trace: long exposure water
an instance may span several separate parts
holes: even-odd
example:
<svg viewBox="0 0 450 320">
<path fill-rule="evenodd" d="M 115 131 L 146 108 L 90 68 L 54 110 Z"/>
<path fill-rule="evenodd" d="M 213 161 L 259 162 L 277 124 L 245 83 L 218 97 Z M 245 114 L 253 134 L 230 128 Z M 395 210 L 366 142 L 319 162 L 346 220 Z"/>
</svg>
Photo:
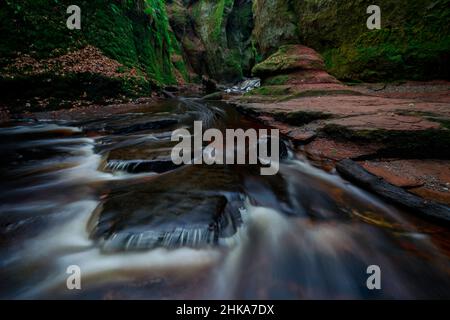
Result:
<svg viewBox="0 0 450 320">
<path fill-rule="evenodd" d="M 243 298 L 255 299 L 372 298 L 450 298 L 448 232 L 446 228 L 404 212 L 345 181 L 334 172 L 328 172 L 306 159 L 300 150 L 289 147 L 289 154 L 281 161 L 279 174 L 272 176 L 260 176 L 258 166 L 242 165 L 193 165 L 175 166 L 170 162 L 171 134 L 175 128 L 192 128 L 193 120 L 202 120 L 205 127 L 228 128 L 262 128 L 258 124 L 237 113 L 232 105 L 182 98 L 141 106 L 127 113 L 67 120 L 19 120 L 0 127 L 1 150 L 0 213 L 0 298 L 123 299 L 220 299 Z M 367 269 L 372 264 L 381 268 L 382 290 L 369 290 L 366 285 Z M 72 265 L 80 266 L 82 290 L 68 290 L 66 269 Z"/>
</svg>

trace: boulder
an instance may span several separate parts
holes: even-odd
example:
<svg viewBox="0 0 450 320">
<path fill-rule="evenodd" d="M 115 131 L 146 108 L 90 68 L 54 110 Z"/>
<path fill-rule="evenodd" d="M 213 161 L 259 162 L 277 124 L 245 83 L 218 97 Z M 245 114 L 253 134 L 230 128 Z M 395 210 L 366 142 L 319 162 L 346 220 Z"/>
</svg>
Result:
<svg viewBox="0 0 450 320">
<path fill-rule="evenodd" d="M 214 93 L 218 91 L 217 82 L 209 77 L 203 76 L 202 79 L 202 83 L 203 89 L 206 94 L 210 94 Z"/>
<path fill-rule="evenodd" d="M 256 76 L 263 78 L 263 83 L 277 85 L 312 83 L 338 83 L 337 80 L 326 72 L 325 64 L 323 58 L 314 50 L 302 45 L 285 45 L 280 47 L 277 51 L 262 62 L 254 66 L 252 73 Z"/>
</svg>

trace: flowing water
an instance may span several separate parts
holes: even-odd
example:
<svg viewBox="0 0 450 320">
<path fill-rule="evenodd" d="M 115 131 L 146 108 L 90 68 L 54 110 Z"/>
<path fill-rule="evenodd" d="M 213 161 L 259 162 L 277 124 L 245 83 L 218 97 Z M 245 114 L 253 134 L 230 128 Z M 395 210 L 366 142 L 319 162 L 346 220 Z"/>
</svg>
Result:
<svg viewBox="0 0 450 320">
<path fill-rule="evenodd" d="M 193 99 L 172 100 L 140 106 L 129 112 L 106 115 L 87 115 L 76 120 L 56 121 L 52 120 L 14 121 L 0 128 L 1 151 L 0 214 L 0 298 L 163 299 L 220 299 L 243 298 L 263 299 L 360 298 L 450 298 L 448 229 L 401 211 L 341 179 L 336 173 L 325 171 L 305 158 L 300 150 L 289 149 L 288 156 L 281 161 L 279 174 L 272 176 L 260 176 L 258 166 L 230 165 L 195 165 L 175 166 L 168 160 L 173 144 L 170 140 L 172 129 L 191 128 L 194 120 L 202 120 L 205 128 L 261 128 L 257 124 L 237 113 L 231 105 L 201 102 Z M 72 265 L 80 266 L 82 290 L 67 290 L 67 268 Z M 378 265 L 381 270 L 381 290 L 369 290 L 366 285 L 369 265 Z"/>
</svg>

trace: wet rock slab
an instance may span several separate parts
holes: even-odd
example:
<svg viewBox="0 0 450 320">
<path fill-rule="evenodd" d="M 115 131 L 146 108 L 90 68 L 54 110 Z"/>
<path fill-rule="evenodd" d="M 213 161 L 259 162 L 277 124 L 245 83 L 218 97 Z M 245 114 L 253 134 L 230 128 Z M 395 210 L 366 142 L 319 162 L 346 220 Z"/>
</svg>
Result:
<svg viewBox="0 0 450 320">
<path fill-rule="evenodd" d="M 339 162 L 336 166 L 337 171 L 345 178 L 368 190 L 373 192 L 391 202 L 427 217 L 444 221 L 448 224 L 450 221 L 450 207 L 432 201 L 428 201 L 421 198 L 400 188 L 388 183 L 384 180 L 370 173 L 357 163 L 348 159 L 346 159 Z"/>
<path fill-rule="evenodd" d="M 115 171 L 122 171 L 130 173 L 139 173 L 152 172 L 161 173 L 176 169 L 180 167 L 180 165 L 175 165 L 171 159 L 163 159 L 159 160 L 109 160 L 106 165 L 106 170 L 114 172 Z"/>
<path fill-rule="evenodd" d="M 174 119 L 159 119 L 157 120 L 153 120 L 144 122 L 129 124 L 131 125 L 117 125 L 119 126 L 109 125 L 105 127 L 104 126 L 104 130 L 109 131 L 115 134 L 127 134 L 147 130 L 154 130 L 167 128 L 174 125 L 178 123 L 178 120 Z"/>
<path fill-rule="evenodd" d="M 450 160 L 422 159 L 387 159 L 383 161 L 365 161 L 360 163 L 366 170 L 375 175 L 382 178 L 391 184 L 399 187 L 406 188 L 411 192 L 420 196 L 431 199 L 435 201 L 450 205 Z"/>
<path fill-rule="evenodd" d="M 450 83 L 445 81 L 424 83 L 409 82 L 401 85 L 387 84 L 365 84 L 353 86 L 330 83 L 310 83 L 291 85 L 289 91 L 294 92 L 289 99 L 277 97 L 245 96 L 237 100 L 239 110 L 267 125 L 280 129 L 281 133 L 292 140 L 298 145 L 304 145 L 302 149 L 310 159 L 319 161 L 324 160 L 334 162 L 346 159 L 363 160 L 373 160 L 369 163 L 365 162 L 365 168 L 375 175 L 424 198 L 448 204 L 447 179 L 440 176 L 440 172 L 446 172 L 445 166 L 450 158 Z M 402 160 L 401 164 L 392 161 L 392 159 Z M 382 168 L 383 164 L 391 168 Z"/>
<path fill-rule="evenodd" d="M 324 158 L 333 160 L 338 161 L 345 159 L 351 159 L 360 158 L 365 156 L 369 156 L 377 153 L 381 146 L 374 144 L 359 144 L 347 141 L 336 141 L 331 139 L 323 138 L 318 138 L 313 141 L 305 146 L 304 150 L 309 157 L 314 160 L 319 160 Z"/>
<path fill-rule="evenodd" d="M 220 238 L 233 236 L 241 222 L 240 211 L 241 204 L 237 184 L 237 177 L 231 174 L 227 168 L 222 166 L 186 166 L 184 168 L 161 175 L 137 185 L 125 186 L 112 191 L 97 212 L 97 217 L 93 218 L 91 237 L 99 241 L 103 251 L 142 250 L 158 247 L 172 248 L 181 246 L 194 247 L 201 247 L 218 244 Z"/>
</svg>

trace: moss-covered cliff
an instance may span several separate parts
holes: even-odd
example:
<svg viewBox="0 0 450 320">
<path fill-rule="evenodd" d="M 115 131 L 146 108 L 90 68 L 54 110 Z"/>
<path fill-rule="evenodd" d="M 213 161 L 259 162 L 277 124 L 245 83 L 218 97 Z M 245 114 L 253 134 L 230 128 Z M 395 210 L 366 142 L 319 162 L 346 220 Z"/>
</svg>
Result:
<svg viewBox="0 0 450 320">
<path fill-rule="evenodd" d="M 278 51 L 282 45 L 303 45 L 313 48 L 324 56 L 328 71 L 341 80 L 388 81 L 403 79 L 413 79 L 450 78 L 449 56 L 450 48 L 450 0 L 381 0 L 377 2 L 382 11 L 382 30 L 367 30 L 367 6 L 373 3 L 369 0 L 296 0 L 105 0 L 77 1 L 82 10 L 82 30 L 68 30 L 66 26 L 67 8 L 73 1 L 49 0 L 21 1 L 17 0 L 0 1 L 0 27 L 2 38 L 0 65 L 5 74 L 14 74 L 11 63 L 20 54 L 42 61 L 80 50 L 89 45 L 98 49 L 108 58 L 119 62 L 122 74 L 119 87 L 147 93 L 154 86 L 199 79 L 200 75 L 207 75 L 222 82 L 233 82 L 251 74 L 253 66 Z M 17 70 L 19 76 L 24 70 Z"/>
<path fill-rule="evenodd" d="M 0 46 L 1 66 L 5 67 L 18 55 L 28 55 L 35 59 L 45 59 L 60 56 L 67 53 L 76 51 L 89 45 L 100 49 L 106 57 L 116 60 L 123 65 L 123 70 L 131 70 L 141 82 L 153 85 L 158 85 L 175 83 L 177 78 L 186 76 L 183 60 L 177 59 L 176 55 L 180 50 L 175 38 L 172 36 L 163 0 L 118 0 L 112 1 L 100 0 L 78 1 L 77 5 L 81 8 L 81 30 L 69 30 L 66 26 L 66 19 L 70 16 L 66 12 L 67 8 L 74 1 L 42 0 L 27 1 L 7 0 L 0 4 L 0 26 L 2 37 L 2 45 Z"/>
<path fill-rule="evenodd" d="M 258 51 L 263 57 L 267 57 L 271 54 L 278 50 L 281 45 L 292 44 L 298 44 L 299 42 L 298 18 L 290 0 L 253 0 L 253 9 L 255 24 L 253 34 Z"/>
<path fill-rule="evenodd" d="M 342 80 L 383 81 L 391 81 L 403 79 L 415 79 L 450 78 L 448 65 L 450 48 L 450 0 L 381 0 L 376 3 L 381 9 L 382 30 L 369 30 L 365 24 L 369 16 L 366 10 L 374 2 L 369 0 L 296 0 L 173 0 L 167 2 L 170 14 L 170 21 L 195 72 L 199 74 L 206 74 L 221 81 L 230 81 L 248 73 L 254 63 L 266 58 L 277 51 L 282 45 L 293 44 L 301 44 L 311 47 L 324 55 L 328 71 Z"/>
<path fill-rule="evenodd" d="M 324 54 L 329 71 L 342 80 L 386 81 L 401 79 L 413 79 L 450 78 L 450 67 L 448 62 L 450 57 L 450 0 L 419 0 L 415 1 L 399 0 L 382 0 L 375 2 L 381 8 L 382 26 L 381 30 L 369 30 L 365 25 L 369 16 L 366 12 L 368 6 L 374 4 L 371 0 L 335 0 L 299 0 L 295 1 L 279 0 L 254 0 L 255 27 L 254 34 L 257 45 L 263 55 L 267 56 L 275 51 L 278 46 L 297 42 L 311 47 Z"/>
<path fill-rule="evenodd" d="M 175 0 L 167 2 L 170 21 L 177 37 L 182 44 L 190 64 L 195 72 L 199 75 L 206 75 L 221 81 L 230 82 L 241 79 L 245 75 L 249 75 L 254 62 L 254 52 L 252 44 L 253 17 L 251 0 L 194 0 L 190 1 Z"/>
</svg>

